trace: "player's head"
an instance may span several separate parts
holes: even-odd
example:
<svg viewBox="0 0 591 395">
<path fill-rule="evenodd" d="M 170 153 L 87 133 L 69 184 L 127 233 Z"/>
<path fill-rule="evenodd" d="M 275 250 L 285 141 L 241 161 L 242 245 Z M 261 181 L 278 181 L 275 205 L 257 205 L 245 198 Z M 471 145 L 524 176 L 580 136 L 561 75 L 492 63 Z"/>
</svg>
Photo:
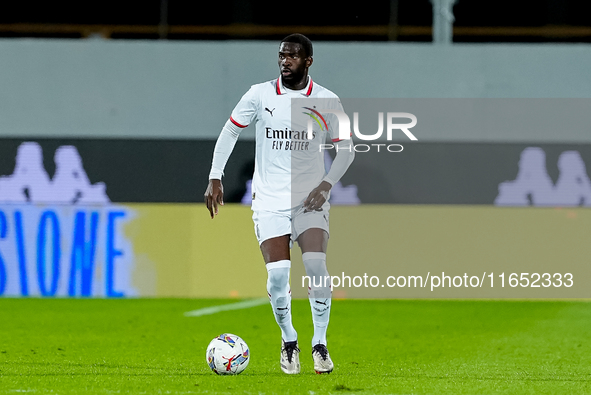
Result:
<svg viewBox="0 0 591 395">
<path fill-rule="evenodd" d="M 294 33 L 289 35 L 282 40 L 281 43 L 290 43 L 299 44 L 303 50 L 305 57 L 313 57 L 313 46 L 311 41 L 307 37 L 303 35 L 298 33 Z"/>
<path fill-rule="evenodd" d="M 281 41 L 279 49 L 279 57 L 278 62 L 282 78 L 287 81 L 298 81 L 307 75 L 307 72 L 313 61 L 313 47 L 311 42 L 305 35 L 295 33 L 286 37 Z"/>
</svg>

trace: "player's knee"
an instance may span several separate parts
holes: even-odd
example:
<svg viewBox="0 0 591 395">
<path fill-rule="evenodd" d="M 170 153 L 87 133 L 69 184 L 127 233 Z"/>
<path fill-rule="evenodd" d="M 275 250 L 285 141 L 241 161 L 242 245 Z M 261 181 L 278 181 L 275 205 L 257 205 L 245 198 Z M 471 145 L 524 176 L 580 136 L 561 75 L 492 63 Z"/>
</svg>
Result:
<svg viewBox="0 0 591 395">
<path fill-rule="evenodd" d="M 268 285 L 272 288 L 277 289 L 281 289 L 286 287 L 289 283 L 289 269 L 272 269 L 268 271 Z"/>
<path fill-rule="evenodd" d="M 306 272 L 306 273 L 314 283 L 313 286 L 320 287 L 326 286 L 324 283 L 328 281 L 328 284 L 330 284 L 330 278 L 329 274 L 327 270 L 326 261 L 326 255 L 323 253 L 303 253 L 303 260 Z"/>
</svg>

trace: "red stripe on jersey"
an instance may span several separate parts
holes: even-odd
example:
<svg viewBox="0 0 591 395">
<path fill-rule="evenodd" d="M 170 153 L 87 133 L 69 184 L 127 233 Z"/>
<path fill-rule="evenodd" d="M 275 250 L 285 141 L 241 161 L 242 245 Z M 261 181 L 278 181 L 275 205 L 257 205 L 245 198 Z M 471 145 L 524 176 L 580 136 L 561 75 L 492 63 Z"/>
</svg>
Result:
<svg viewBox="0 0 591 395">
<path fill-rule="evenodd" d="M 276 93 L 279 95 L 281 95 L 280 84 L 280 78 L 278 78 L 276 84 Z"/>
<path fill-rule="evenodd" d="M 231 116 L 229 120 L 237 126 L 241 128 L 244 128 L 248 126 L 249 125 L 243 125 L 234 120 Z"/>
<path fill-rule="evenodd" d="M 337 138 L 336 139 L 332 139 L 332 142 L 338 142 L 343 140 L 344 139 Z M 350 138 L 352 135 L 353 134 L 350 134 Z"/>
<path fill-rule="evenodd" d="M 306 94 L 306 96 L 310 96 L 311 92 L 312 92 L 313 82 L 311 78 L 310 79 L 310 83 L 309 88 Z"/>
</svg>

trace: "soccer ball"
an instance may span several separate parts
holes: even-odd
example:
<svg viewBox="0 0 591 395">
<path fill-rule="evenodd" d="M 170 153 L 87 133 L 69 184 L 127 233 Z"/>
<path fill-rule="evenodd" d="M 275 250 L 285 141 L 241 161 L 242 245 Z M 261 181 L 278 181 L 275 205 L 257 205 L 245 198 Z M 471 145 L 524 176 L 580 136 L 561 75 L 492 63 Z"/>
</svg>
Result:
<svg viewBox="0 0 591 395">
<path fill-rule="evenodd" d="M 211 341 L 207 348 L 206 357 L 207 362 L 212 371 L 220 375 L 235 375 L 240 373 L 245 370 L 249 363 L 250 355 L 247 344 L 238 336 L 226 333 L 218 336 Z"/>
</svg>

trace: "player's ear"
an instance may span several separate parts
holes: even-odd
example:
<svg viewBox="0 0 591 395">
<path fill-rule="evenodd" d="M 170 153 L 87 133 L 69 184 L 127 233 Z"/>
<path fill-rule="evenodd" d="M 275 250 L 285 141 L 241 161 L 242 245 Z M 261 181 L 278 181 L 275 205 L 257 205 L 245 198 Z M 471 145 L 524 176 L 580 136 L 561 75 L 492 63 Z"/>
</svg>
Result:
<svg viewBox="0 0 591 395">
<path fill-rule="evenodd" d="M 306 62 L 307 67 L 310 67 L 312 65 L 313 61 L 313 57 L 312 56 L 308 56 L 310 57 L 307 57 Z"/>
</svg>

